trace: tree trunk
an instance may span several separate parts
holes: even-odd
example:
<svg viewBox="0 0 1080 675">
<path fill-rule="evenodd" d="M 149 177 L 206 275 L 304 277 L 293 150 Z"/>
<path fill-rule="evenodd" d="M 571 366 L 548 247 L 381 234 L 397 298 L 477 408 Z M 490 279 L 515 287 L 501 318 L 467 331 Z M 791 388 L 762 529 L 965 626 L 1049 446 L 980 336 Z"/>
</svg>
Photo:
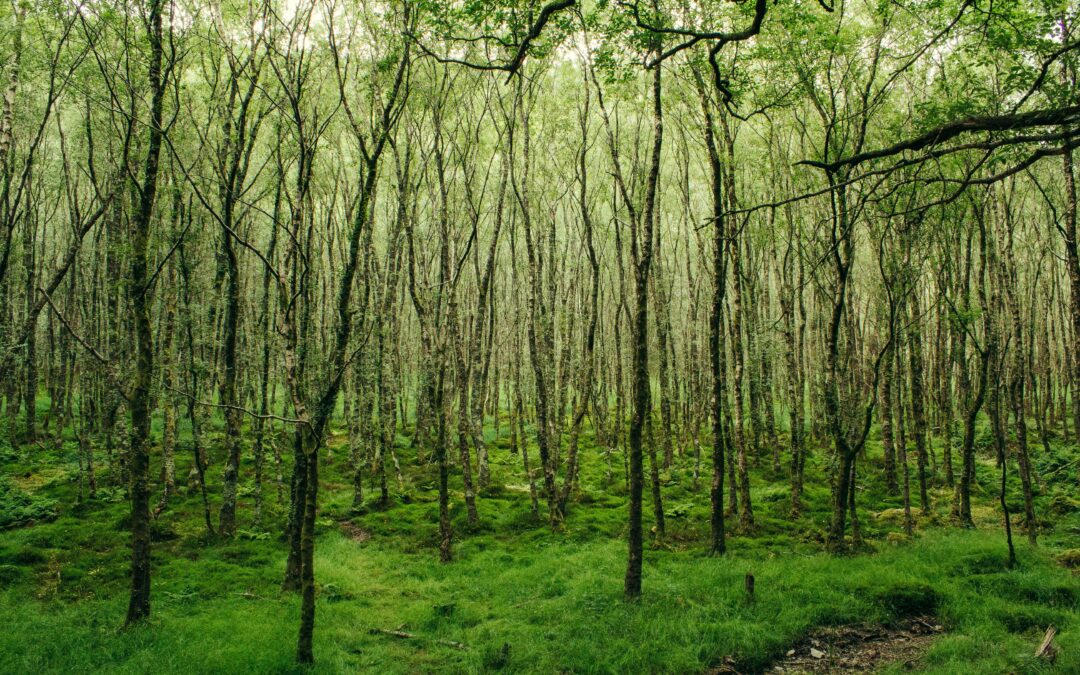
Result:
<svg viewBox="0 0 1080 675">
<path fill-rule="evenodd" d="M 162 75 L 163 42 L 162 37 L 162 0 L 149 0 L 147 30 L 151 49 L 148 76 L 151 92 L 151 104 L 148 125 L 148 145 L 138 207 L 132 222 L 130 281 L 129 291 L 136 336 L 135 372 L 129 398 L 130 428 L 131 522 L 132 536 L 131 593 L 125 624 L 132 625 L 150 616 L 150 527 L 149 444 L 151 416 L 151 391 L 154 373 L 154 351 L 150 316 L 148 256 L 152 219 L 158 179 L 159 157 L 162 140 L 161 126 L 165 84 Z"/>
</svg>

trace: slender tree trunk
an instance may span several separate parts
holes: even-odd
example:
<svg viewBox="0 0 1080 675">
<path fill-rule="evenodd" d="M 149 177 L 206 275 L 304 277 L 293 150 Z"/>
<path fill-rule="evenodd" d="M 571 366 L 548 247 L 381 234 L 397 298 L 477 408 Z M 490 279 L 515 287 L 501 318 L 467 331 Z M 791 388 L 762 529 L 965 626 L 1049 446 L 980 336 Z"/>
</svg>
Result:
<svg viewBox="0 0 1080 675">
<path fill-rule="evenodd" d="M 661 90 L 661 68 L 654 67 L 652 77 L 653 132 L 649 172 L 646 183 L 645 204 L 640 219 L 641 234 L 636 231 L 638 223 L 634 223 L 632 246 L 635 271 L 634 284 L 633 381 L 634 406 L 629 433 L 629 464 L 630 484 L 629 525 L 629 551 L 627 569 L 624 581 L 624 591 L 627 598 L 632 599 L 640 596 L 642 579 L 642 526 L 643 456 L 644 433 L 651 410 L 648 351 L 648 288 L 653 255 L 653 233 L 657 217 L 656 198 L 659 177 L 663 129 Z"/>
<path fill-rule="evenodd" d="M 154 351 L 150 315 L 148 254 L 153 213 L 158 180 L 159 157 L 162 141 L 161 125 L 165 85 L 162 75 L 163 46 L 162 25 L 163 0 L 149 0 L 147 30 L 151 49 L 148 76 L 151 92 L 151 104 L 148 125 L 148 143 L 143 178 L 139 189 L 140 199 L 132 224 L 130 278 L 129 292 L 135 328 L 136 349 L 134 378 L 128 403 L 131 423 L 130 436 L 131 516 L 132 540 L 131 591 L 126 622 L 129 626 L 150 616 L 150 526 L 149 446 L 151 413 L 151 392 L 154 369 Z"/>
<path fill-rule="evenodd" d="M 912 430 L 915 435 L 920 502 L 922 513 L 927 516 L 930 512 L 930 506 L 927 489 L 927 420 L 925 412 L 922 344 L 920 322 L 919 300 L 917 293 L 911 298 L 911 322 L 908 330 L 909 346 L 910 390 L 913 426 Z"/>
<path fill-rule="evenodd" d="M 695 69 L 694 78 L 703 114 L 705 143 L 708 153 L 713 222 L 712 253 L 712 298 L 709 317 L 709 344 L 712 392 L 711 410 L 712 418 L 712 477 L 710 491 L 711 510 L 710 527 L 710 554 L 721 555 L 726 551 L 724 512 L 725 447 L 726 443 L 725 415 L 726 383 L 724 378 L 726 367 L 723 339 L 723 314 L 726 286 L 726 233 L 728 225 L 724 217 L 723 186 L 723 168 L 716 143 L 714 127 L 710 106 L 700 74 Z"/>
<path fill-rule="evenodd" d="M 1069 277 L 1070 299 L 1070 315 L 1073 339 L 1071 355 L 1071 396 L 1073 427 L 1076 442 L 1080 443 L 1080 355 L 1080 288 L 1080 243 L 1078 239 L 1077 216 L 1077 195 L 1073 157 L 1073 151 L 1067 147 L 1063 154 L 1063 171 L 1065 199 L 1064 220 L 1062 226 L 1066 252 L 1066 265 Z"/>
<path fill-rule="evenodd" d="M 226 283 L 226 308 L 224 322 L 223 364 L 224 370 L 220 393 L 221 403 L 224 407 L 226 460 L 223 481 L 223 499 L 219 517 L 219 533 L 224 537 L 229 538 L 235 535 L 238 479 L 239 474 L 241 421 L 237 390 L 238 368 L 237 348 L 240 307 L 239 268 L 236 252 L 230 234 L 226 233 L 223 238 L 228 268 Z"/>
</svg>

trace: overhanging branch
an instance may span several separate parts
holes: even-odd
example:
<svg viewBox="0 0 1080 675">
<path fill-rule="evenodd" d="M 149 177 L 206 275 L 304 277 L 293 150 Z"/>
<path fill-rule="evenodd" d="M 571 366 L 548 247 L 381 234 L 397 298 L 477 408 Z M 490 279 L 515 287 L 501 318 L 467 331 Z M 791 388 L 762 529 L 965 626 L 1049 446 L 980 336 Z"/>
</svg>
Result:
<svg viewBox="0 0 1080 675">
<path fill-rule="evenodd" d="M 503 71 L 508 73 L 507 82 L 518 72 L 526 57 L 531 43 L 538 38 L 545 27 L 555 13 L 569 8 L 577 4 L 577 0 L 557 0 L 542 7 L 539 15 L 530 27 L 526 35 L 517 46 L 517 50 L 511 59 L 503 63 L 480 63 L 467 60 L 441 56 L 428 49 L 414 36 L 414 40 L 418 48 L 426 55 L 441 63 L 458 64 L 475 70 L 490 71 Z M 480 38 L 465 39 L 457 38 L 458 41 L 474 42 L 486 39 L 492 36 L 484 36 Z M 513 46 L 509 41 L 494 38 L 503 47 Z"/>
<path fill-rule="evenodd" d="M 856 166 L 865 162 L 893 156 L 908 151 L 917 151 L 939 145 L 964 134 L 972 133 L 1002 131 L 1015 131 L 1037 127 L 1075 124 L 1080 121 L 1080 105 L 1061 108 L 1045 109 L 1007 115 L 991 116 L 974 116 L 946 123 L 923 134 L 880 149 L 860 153 L 829 163 L 812 160 L 802 160 L 796 164 L 822 169 L 832 174 L 842 168 Z"/>
</svg>

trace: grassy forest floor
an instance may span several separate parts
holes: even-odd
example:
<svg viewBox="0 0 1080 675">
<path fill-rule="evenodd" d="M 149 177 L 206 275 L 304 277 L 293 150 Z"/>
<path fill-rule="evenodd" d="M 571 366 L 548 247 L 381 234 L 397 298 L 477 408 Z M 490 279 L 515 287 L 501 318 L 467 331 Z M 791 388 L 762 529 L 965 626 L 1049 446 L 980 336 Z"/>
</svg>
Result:
<svg viewBox="0 0 1080 675">
<path fill-rule="evenodd" d="M 860 515 L 867 546 L 856 554 L 837 558 L 822 552 L 828 508 L 827 451 L 817 450 L 807 463 L 806 513 L 791 521 L 786 473 L 773 474 L 765 457 L 752 473 L 756 531 L 730 535 L 728 556 L 709 559 L 703 552 L 708 525 L 708 461 L 703 459 L 701 486 L 692 486 L 693 457 L 676 457 L 676 466 L 662 474 L 669 531 L 664 543 L 646 550 L 643 599 L 635 604 L 623 602 L 626 504 L 621 455 L 613 455 L 613 481 L 602 453 L 585 442 L 580 491 L 561 533 L 533 520 L 521 459 L 488 429 L 494 485 L 480 499 L 481 528 L 467 529 L 459 475 L 451 482 L 456 560 L 438 563 L 435 470 L 418 464 L 407 437 L 398 436 L 398 453 L 406 473 L 407 493 L 394 490 L 391 508 L 353 513 L 344 434 L 332 436 L 333 459 L 324 460 L 316 557 L 318 596 L 315 642 L 316 672 L 715 672 L 764 670 L 817 627 L 851 624 L 893 624 L 914 616 L 934 617 L 944 629 L 914 665 L 917 670 L 937 673 L 1080 672 L 1080 577 L 1065 564 L 1080 560 L 1080 519 L 1074 446 L 1054 445 L 1052 454 L 1034 450 L 1043 487 L 1036 503 L 1043 530 L 1037 549 L 1015 530 L 1019 567 L 1009 571 L 996 495 L 998 474 L 983 433 L 975 499 L 976 530 L 960 530 L 949 523 L 950 489 L 932 489 L 933 514 L 919 517 L 913 542 L 901 535 L 900 500 L 883 491 L 880 446 L 872 443 L 860 467 Z M 240 536 L 228 543 L 207 538 L 198 491 L 185 486 L 154 524 L 153 617 L 147 626 L 120 631 L 126 602 L 128 563 L 127 501 L 103 464 L 96 500 L 79 500 L 75 443 L 0 446 L 0 645 L 0 672 L 293 672 L 299 598 L 279 591 L 286 551 L 281 536 L 284 513 L 269 461 L 263 523 L 252 525 L 251 458 L 245 455 Z M 1033 656 L 1049 624 L 1058 628 L 1056 663 Z M 210 495 L 220 492 L 220 438 L 211 437 Z M 178 476 L 186 476 L 192 451 L 184 444 L 178 450 Z M 1018 480 L 1012 476 L 1008 501 L 1022 513 Z M 744 575 L 756 576 L 755 600 L 745 598 Z M 887 673 L 906 669 L 900 662 L 884 666 Z"/>
</svg>

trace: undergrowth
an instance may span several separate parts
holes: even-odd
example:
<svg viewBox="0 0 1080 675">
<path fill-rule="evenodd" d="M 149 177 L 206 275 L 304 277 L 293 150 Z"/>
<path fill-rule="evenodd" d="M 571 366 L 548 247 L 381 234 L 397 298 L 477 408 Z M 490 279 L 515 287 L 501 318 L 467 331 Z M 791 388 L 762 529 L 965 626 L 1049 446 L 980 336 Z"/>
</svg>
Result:
<svg viewBox="0 0 1080 675">
<path fill-rule="evenodd" d="M 419 463 L 407 437 L 399 435 L 396 450 L 405 472 L 403 490 L 391 476 L 392 504 L 382 509 L 369 483 L 362 508 L 355 511 L 344 436 L 331 437 L 332 459 L 325 460 L 316 552 L 318 606 L 315 639 L 316 672 L 700 672 L 731 661 L 747 673 L 763 669 L 816 626 L 888 622 L 931 614 L 946 628 L 919 664 L 934 673 L 1080 672 L 1080 584 L 1064 562 L 1080 542 L 1073 471 L 1047 472 L 1036 506 L 1044 527 L 1038 548 L 1024 542 L 1022 523 L 1016 522 L 1019 565 L 1008 570 L 995 495 L 997 472 L 989 455 L 980 455 L 975 496 L 977 529 L 961 530 L 949 523 L 950 488 L 934 484 L 929 515 L 919 515 L 914 541 L 900 535 L 899 499 L 886 493 L 880 474 L 880 448 L 872 444 L 861 464 L 860 518 L 866 545 L 855 554 L 837 558 L 821 550 L 829 511 L 828 453 L 819 449 L 808 461 L 803 514 L 792 520 L 786 475 L 772 473 L 767 456 L 751 472 L 757 524 L 753 531 L 731 533 L 728 556 L 710 558 L 703 553 L 708 524 L 708 463 L 695 484 L 690 451 L 662 472 L 669 531 L 646 550 L 643 598 L 631 604 L 623 600 L 626 504 L 621 454 L 613 453 L 610 469 L 604 452 L 586 434 L 581 481 L 564 528 L 555 532 L 533 517 L 521 457 L 506 450 L 506 435 L 487 428 L 494 484 L 479 499 L 480 527 L 467 528 L 459 475 L 451 485 L 456 560 L 446 565 L 437 562 L 437 505 L 431 465 Z M 251 457 L 245 457 L 240 535 L 228 542 L 207 535 L 198 491 L 186 484 L 154 524 L 153 616 L 146 626 L 121 631 L 127 588 L 127 504 L 107 462 L 100 465 L 99 490 L 92 499 L 79 480 L 74 446 L 58 442 L 39 452 L 9 453 L 0 459 L 0 511 L 12 528 L 0 534 L 0 672 L 291 672 L 299 611 L 296 597 L 278 590 L 285 560 L 284 507 L 272 478 L 263 486 L 263 519 L 254 523 Z M 1056 665 L 1034 657 L 1034 650 L 1048 625 L 1058 628 Z M 212 499 L 220 493 L 221 449 L 217 441 L 210 448 Z M 1076 448 L 1055 444 L 1053 455 L 1035 461 L 1066 467 Z M 177 450 L 180 477 L 186 477 L 191 448 Z M 1019 504 L 1019 481 L 1010 479 L 1008 501 Z M 747 573 L 757 580 L 752 601 L 743 590 Z"/>
</svg>

